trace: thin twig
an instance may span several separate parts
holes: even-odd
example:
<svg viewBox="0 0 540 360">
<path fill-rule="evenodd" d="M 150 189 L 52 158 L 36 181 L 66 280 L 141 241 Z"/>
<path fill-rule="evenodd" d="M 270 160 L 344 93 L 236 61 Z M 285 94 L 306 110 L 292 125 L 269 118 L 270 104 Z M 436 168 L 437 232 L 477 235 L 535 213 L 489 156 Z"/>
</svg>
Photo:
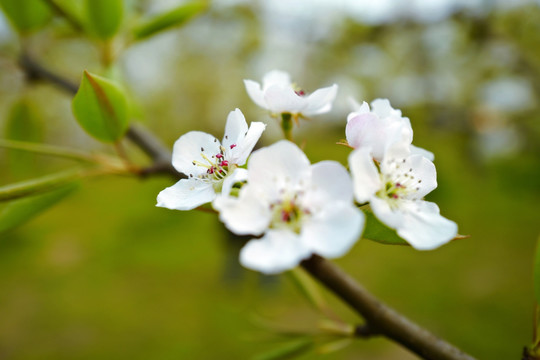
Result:
<svg viewBox="0 0 540 360">
<path fill-rule="evenodd" d="M 403 316 L 391 308 L 382 303 L 359 284 L 351 277 L 336 265 L 320 256 L 314 255 L 307 260 L 303 261 L 301 266 L 365 318 L 368 327 L 362 330 L 369 330 L 369 334 L 379 333 L 399 343 L 411 351 L 425 359 L 434 360 L 474 360 L 474 358 L 448 343 L 440 339 Z"/>
<path fill-rule="evenodd" d="M 126 137 L 135 144 L 149 156 L 152 161 L 152 165 L 147 169 L 141 169 L 141 176 L 145 176 L 151 174 L 167 174 L 172 176 L 176 179 L 185 178 L 185 175 L 180 173 L 172 166 L 171 161 L 172 156 L 170 152 L 155 135 L 145 129 L 140 125 L 132 124 L 126 133 Z M 76 94 L 78 90 L 78 85 L 50 71 L 39 64 L 26 54 L 22 54 L 18 62 L 31 81 L 43 80 L 47 81 L 72 94 Z"/>
</svg>

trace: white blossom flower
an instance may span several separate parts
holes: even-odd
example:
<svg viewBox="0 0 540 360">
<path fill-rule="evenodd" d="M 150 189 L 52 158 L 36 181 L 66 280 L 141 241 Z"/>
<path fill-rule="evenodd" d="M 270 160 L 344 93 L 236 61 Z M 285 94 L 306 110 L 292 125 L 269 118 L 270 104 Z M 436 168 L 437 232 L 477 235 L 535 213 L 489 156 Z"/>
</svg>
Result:
<svg viewBox="0 0 540 360">
<path fill-rule="evenodd" d="M 360 105 L 356 101 L 352 100 L 354 111 L 347 116 L 346 137 L 348 144 L 354 148 L 366 147 L 370 147 L 372 151 L 372 156 L 380 162 L 388 146 L 397 142 L 404 142 L 410 149 L 412 154 L 420 154 L 432 161 L 434 157 L 433 153 L 421 148 L 419 148 L 411 144 L 413 139 L 413 132 L 410 121 L 407 117 L 403 117 L 401 111 L 397 109 L 393 109 L 387 99 L 376 99 L 371 104 L 371 110 L 368 104 L 364 102 Z"/>
<path fill-rule="evenodd" d="M 437 187 L 435 166 L 429 159 L 417 154 L 410 154 L 405 147 L 398 145 L 390 146 L 385 153 L 383 159 L 377 168 L 373 160 L 371 149 L 364 147 L 354 150 L 349 157 L 349 164 L 353 178 L 355 198 L 360 203 L 369 202 L 373 212 L 378 219 L 389 227 L 396 230 L 398 235 L 404 239 L 415 248 L 421 250 L 433 249 L 453 239 L 457 234 L 457 224 L 441 216 L 438 207 L 435 203 L 424 201 L 423 197 Z"/>
<path fill-rule="evenodd" d="M 307 117 L 328 112 L 331 110 L 333 102 L 337 94 L 338 86 L 335 84 L 329 87 L 319 89 L 309 95 L 302 89 L 293 84 L 288 73 L 274 69 L 263 77 L 262 86 L 257 82 L 250 80 L 243 80 L 248 94 L 257 105 L 267 110 L 276 115 L 285 113 L 291 114 L 294 119 L 303 116 Z"/>
<path fill-rule="evenodd" d="M 291 269 L 314 253 L 330 258 L 342 256 L 348 251 L 360 236 L 364 223 L 363 213 L 354 206 L 352 181 L 346 169 L 339 163 L 332 161 L 325 161 L 312 165 L 302 151 L 294 144 L 284 139 L 266 148 L 261 149 L 253 153 L 248 163 L 248 181 L 240 190 L 238 198 L 222 195 L 217 198 L 213 206 L 220 211 L 220 218 L 229 230 L 239 235 L 264 235 L 261 239 L 251 239 L 240 252 L 240 261 L 243 266 L 269 274 Z"/>
<path fill-rule="evenodd" d="M 214 200 L 217 193 L 221 193 L 222 187 L 230 189 L 233 184 L 246 178 L 246 171 L 237 167 L 245 164 L 250 153 L 264 130 L 266 125 L 260 122 L 252 122 L 249 128 L 241 111 L 237 109 L 228 114 L 224 137 L 221 143 L 212 135 L 198 131 L 192 131 L 185 134 L 176 141 L 173 148 L 172 165 L 179 171 L 188 177 L 179 181 L 174 185 L 161 191 L 157 198 L 157 206 L 179 210 L 190 210 Z"/>
</svg>

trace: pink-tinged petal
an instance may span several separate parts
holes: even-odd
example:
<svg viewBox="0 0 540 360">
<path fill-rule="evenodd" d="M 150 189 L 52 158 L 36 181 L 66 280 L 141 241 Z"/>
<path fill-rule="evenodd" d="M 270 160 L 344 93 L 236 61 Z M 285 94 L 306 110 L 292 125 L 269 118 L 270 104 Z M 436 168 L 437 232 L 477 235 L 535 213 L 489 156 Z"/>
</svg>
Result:
<svg viewBox="0 0 540 360">
<path fill-rule="evenodd" d="M 264 99 L 264 93 L 262 89 L 261 88 L 260 84 L 254 81 L 245 79 L 244 82 L 248 95 L 252 100 L 256 104 L 261 107 L 267 109 L 267 105 L 265 100 Z"/>
<path fill-rule="evenodd" d="M 238 144 L 237 148 L 232 149 L 233 151 L 236 150 L 234 157 L 235 163 L 239 165 L 244 165 L 256 144 L 266 127 L 266 124 L 259 122 L 252 122 L 245 136 L 242 141 Z"/>
<path fill-rule="evenodd" d="M 195 179 L 182 179 L 174 185 L 163 190 L 158 194 L 156 206 L 161 207 L 178 210 L 190 210 L 204 204 L 212 201 L 216 196 L 212 183 L 205 182 Z"/>
<path fill-rule="evenodd" d="M 307 247 L 313 252 L 325 257 L 332 258 L 343 256 L 356 242 L 360 238 L 365 222 L 365 217 L 363 213 L 350 203 L 342 202 L 338 202 L 330 204 L 319 212 L 315 214 L 304 223 L 301 235 L 303 243 Z"/>
<path fill-rule="evenodd" d="M 370 205 L 371 209 L 376 217 L 384 224 L 393 229 L 397 229 L 402 226 L 405 220 L 405 214 L 401 207 L 391 207 L 389 201 L 373 196 L 370 201 Z"/>
<path fill-rule="evenodd" d="M 354 193 L 356 199 L 359 203 L 363 203 L 369 201 L 377 191 L 381 190 L 383 186 L 378 170 L 373 161 L 370 149 L 368 148 L 361 148 L 352 152 L 349 156 L 349 166 L 352 174 Z"/>
<path fill-rule="evenodd" d="M 293 232 L 285 230 L 271 230 L 264 235 L 261 239 L 252 239 L 241 249 L 240 256 L 240 262 L 244 267 L 267 274 L 274 274 L 289 270 L 295 267 L 303 260 L 307 258 L 311 255 L 310 251 L 304 247 L 297 234 Z"/>
<path fill-rule="evenodd" d="M 414 146 L 415 145 L 410 145 L 411 154 L 414 155 L 420 155 L 426 158 L 431 161 L 434 161 L 434 154 L 431 152 L 422 148 Z"/>
<path fill-rule="evenodd" d="M 376 142 L 381 137 L 380 133 L 383 133 L 383 123 L 374 115 L 370 113 L 361 114 L 351 113 L 348 117 L 348 122 L 346 128 L 346 138 L 349 145 L 355 148 L 370 146 L 372 142 Z M 371 138 L 375 138 L 375 141 L 371 141 Z"/>
<path fill-rule="evenodd" d="M 332 107 L 332 104 L 336 97 L 338 89 L 338 86 L 335 84 L 331 86 L 319 89 L 314 92 L 307 97 L 307 105 L 302 111 L 302 115 L 308 116 L 320 114 L 325 113 L 330 111 Z"/>
<path fill-rule="evenodd" d="M 253 152 L 248 163 L 249 178 L 248 180 L 250 185 L 256 188 L 271 201 L 278 199 L 283 191 L 293 191 L 297 189 L 305 187 L 309 181 L 311 172 L 309 160 L 303 152 L 293 142 L 282 140 L 268 147 L 263 148 Z"/>
<path fill-rule="evenodd" d="M 376 114 L 378 116 L 382 118 L 391 116 L 394 117 L 400 118 L 402 116 L 402 112 L 400 110 L 392 108 L 388 99 L 375 99 L 371 104 L 372 112 Z"/>
<path fill-rule="evenodd" d="M 224 179 L 221 192 L 221 195 L 218 195 L 218 197 L 222 195 L 223 196 L 229 196 L 234 185 L 241 182 L 247 181 L 248 176 L 248 172 L 246 169 L 238 168 L 237 167 L 232 174 L 230 174 Z"/>
<path fill-rule="evenodd" d="M 207 169 L 206 167 L 194 164 L 192 163 L 195 161 L 201 164 L 208 164 L 208 161 L 204 158 L 203 154 L 210 159 L 220 151 L 220 143 L 216 138 L 209 134 L 198 131 L 191 131 L 180 137 L 175 143 L 173 148 L 172 163 L 176 170 L 189 176 L 191 174 L 194 176 L 206 173 Z"/>
<path fill-rule="evenodd" d="M 353 200 L 353 189 L 351 177 L 345 167 L 337 162 L 333 161 L 323 161 L 311 166 L 312 173 L 311 178 L 311 184 L 307 190 L 304 199 L 304 205 L 308 208 L 320 208 L 325 207 L 334 202 L 339 201 L 352 204 Z"/>
<path fill-rule="evenodd" d="M 306 105 L 306 99 L 297 95 L 294 90 L 290 87 L 284 87 L 277 85 L 272 85 L 265 91 L 264 98 L 268 106 L 267 108 L 273 113 L 293 113 L 291 114 L 301 113 L 303 109 Z"/>
<path fill-rule="evenodd" d="M 410 203 L 407 210 L 406 218 L 402 225 L 398 230 L 397 233 L 414 247 L 419 250 L 429 250 L 434 249 L 452 240 L 457 234 L 457 223 L 447 219 L 440 215 L 438 206 L 433 203 L 422 201 Z"/>
<path fill-rule="evenodd" d="M 220 212 L 219 218 L 230 231 L 238 235 L 260 235 L 268 228 L 272 216 L 269 204 L 248 189 L 249 184 L 242 189 L 238 198 L 222 196 L 217 197 L 213 204 L 214 208 Z"/>
<path fill-rule="evenodd" d="M 285 88 L 292 86 L 291 80 L 289 74 L 283 71 L 277 70 L 273 70 L 264 75 L 262 83 L 263 83 L 263 91 L 266 91 L 270 87 L 274 85 Z"/>
</svg>

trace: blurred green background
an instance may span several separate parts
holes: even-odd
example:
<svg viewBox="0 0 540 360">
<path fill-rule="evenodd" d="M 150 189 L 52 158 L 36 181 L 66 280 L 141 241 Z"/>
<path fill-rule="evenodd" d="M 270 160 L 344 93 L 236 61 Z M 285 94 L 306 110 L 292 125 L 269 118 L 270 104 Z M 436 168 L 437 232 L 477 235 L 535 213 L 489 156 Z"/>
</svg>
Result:
<svg viewBox="0 0 540 360">
<path fill-rule="evenodd" d="M 0 136 L 112 153 L 112 149 L 93 140 L 77 126 L 70 109 L 71 96 L 51 84 L 29 81 L 16 62 L 23 50 L 45 66 L 78 83 L 84 68 L 122 81 L 132 97 L 132 117 L 157 134 L 169 148 L 181 134 L 195 129 L 221 136 L 227 113 L 238 106 L 249 120 L 269 123 L 260 145 L 272 143 L 281 136 L 276 122 L 249 100 L 241 79 L 260 80 L 264 73 L 275 68 L 287 71 L 307 91 L 337 83 L 341 87 L 332 112 L 301 123 L 295 134 L 313 163 L 330 158 L 346 163 L 348 149 L 335 145 L 344 135 L 349 96 L 361 101 L 384 97 L 411 119 L 415 133 L 415 144 L 435 152 L 439 188 L 428 197 L 439 204 L 443 215 L 459 223 L 460 233 L 472 236 L 428 252 L 360 240 L 351 252 L 337 262 L 386 303 L 479 359 L 517 359 L 532 337 L 533 290 L 532 267 L 535 244 L 539 234 L 540 165 L 540 5 L 532 1 L 288 1 L 213 1 L 205 13 L 182 26 L 130 44 L 126 35 L 139 20 L 177 6 L 181 1 L 126 1 L 124 20 L 112 47 L 119 53 L 115 65 L 105 70 L 100 62 L 100 42 L 73 29 L 61 16 L 51 15 L 43 26 L 20 37 L 4 16 L 0 22 Z M 169 178 L 104 177 L 86 181 L 69 198 L 21 227 L 0 234 L 0 359 L 248 359 L 287 342 L 260 324 L 266 321 L 289 330 L 312 331 L 320 318 L 286 276 L 265 277 L 238 266 L 239 240 L 231 240 L 215 217 L 205 213 L 172 211 L 154 207 L 157 193 L 174 182 Z M 0 185 L 71 167 L 72 162 L 0 149 Z M 329 355 L 304 354 L 303 359 L 413 359 L 417 358 L 386 339 L 355 340 L 351 346 Z M 327 293 L 337 312 L 352 323 L 361 323 L 361 319 Z M 81 16 L 81 1 L 55 1 Z M 129 155 L 141 163 L 146 161 L 140 151 L 128 144 Z"/>
</svg>

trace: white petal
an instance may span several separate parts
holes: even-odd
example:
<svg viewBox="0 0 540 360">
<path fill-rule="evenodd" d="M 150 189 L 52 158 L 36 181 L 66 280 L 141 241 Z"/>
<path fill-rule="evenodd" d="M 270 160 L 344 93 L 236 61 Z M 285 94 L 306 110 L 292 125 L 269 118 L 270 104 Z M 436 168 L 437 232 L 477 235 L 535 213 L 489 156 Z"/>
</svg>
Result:
<svg viewBox="0 0 540 360">
<path fill-rule="evenodd" d="M 263 148 L 253 152 L 248 162 L 249 180 L 249 185 L 255 187 L 271 201 L 279 199 L 280 195 L 280 191 L 293 191 L 306 186 L 311 174 L 310 163 L 305 154 L 293 143 L 285 140 L 281 140 L 268 147 Z"/>
<path fill-rule="evenodd" d="M 270 87 L 274 85 L 279 85 L 277 86 L 285 88 L 291 86 L 291 82 L 289 74 L 283 71 L 277 70 L 273 70 L 264 75 L 263 80 L 263 91 L 266 91 Z"/>
<path fill-rule="evenodd" d="M 337 95 L 338 87 L 336 84 L 332 85 L 332 86 L 319 89 L 314 92 L 307 97 L 307 105 L 302 111 L 303 115 L 307 116 L 325 113 L 330 111 L 332 107 L 332 103 Z"/>
<path fill-rule="evenodd" d="M 214 208 L 220 212 L 219 218 L 230 231 L 238 235 L 261 235 L 268 227 L 271 220 L 271 213 L 269 205 L 264 199 L 249 191 L 249 182 L 242 189 L 238 198 L 222 196 L 217 197 L 213 204 Z"/>
<path fill-rule="evenodd" d="M 244 165 L 256 144 L 266 127 L 266 124 L 259 122 L 252 122 L 247 133 L 242 141 L 238 144 L 237 148 L 231 149 L 236 151 L 233 157 L 235 163 L 239 165 Z"/>
<path fill-rule="evenodd" d="M 242 112 L 238 108 L 229 113 L 226 124 L 224 136 L 222 143 L 228 153 L 231 149 L 231 145 L 237 146 L 244 138 L 248 130 L 248 127 L 244 116 Z"/>
<path fill-rule="evenodd" d="M 297 95 L 291 87 L 284 87 L 277 85 L 272 85 L 265 91 L 264 98 L 267 104 L 270 111 L 274 113 L 290 113 L 294 114 L 301 113 L 303 109 L 307 104 L 306 99 Z"/>
<path fill-rule="evenodd" d="M 343 165 L 334 161 L 323 161 L 311 166 L 312 173 L 311 178 L 311 184 L 304 197 L 304 205 L 309 208 L 317 208 L 324 207 L 333 202 L 340 201 L 347 203 L 353 203 L 353 189 L 351 177 Z"/>
<path fill-rule="evenodd" d="M 431 161 L 434 161 L 434 154 L 431 152 L 422 148 L 418 147 L 415 146 L 411 144 L 410 146 L 411 150 L 411 154 L 416 155 L 420 155 L 426 158 Z"/>
<path fill-rule="evenodd" d="M 390 116 L 398 117 L 398 118 L 402 116 L 402 114 L 400 110 L 394 109 L 392 108 L 388 99 L 375 99 L 371 104 L 372 112 L 382 118 Z"/>
<path fill-rule="evenodd" d="M 414 184 L 411 186 L 416 186 L 417 191 L 413 197 L 418 199 L 422 198 L 433 190 L 437 187 L 436 172 L 435 165 L 431 161 L 424 157 L 420 155 L 412 155 L 407 158 L 404 167 L 408 168 L 413 170 L 409 173 L 414 177 Z"/>
<path fill-rule="evenodd" d="M 229 196 L 234 185 L 235 184 L 239 182 L 247 181 L 248 176 L 248 172 L 246 169 L 238 168 L 233 172 L 233 173 L 228 175 L 224 180 L 223 183 L 221 193 L 224 196 Z M 218 197 L 220 196 L 219 194 Z"/>
<path fill-rule="evenodd" d="M 172 163 L 176 170 L 187 175 L 191 174 L 196 175 L 206 173 L 207 168 L 203 166 L 194 165 L 192 161 L 197 161 L 203 164 L 208 164 L 208 161 L 204 159 L 203 154 L 210 159 L 213 156 L 220 152 L 220 143 L 216 138 L 209 134 L 198 131 L 191 131 L 180 137 L 175 143 L 173 148 Z"/>
<path fill-rule="evenodd" d="M 353 113 L 361 114 L 370 112 L 370 109 L 368 103 L 364 101 L 363 101 L 361 105 L 357 100 L 349 96 L 348 101 L 349 103 Z"/>
<path fill-rule="evenodd" d="M 315 214 L 307 221 L 303 224 L 301 236 L 304 243 L 311 251 L 325 257 L 332 258 L 339 257 L 345 254 L 354 244 L 359 239 L 363 229 L 365 220 L 362 212 L 350 203 L 342 202 L 338 202 L 329 205 L 321 211 Z"/>
<path fill-rule="evenodd" d="M 361 148 L 352 152 L 349 156 L 349 166 L 352 174 L 353 180 L 354 194 L 356 199 L 359 203 L 363 203 L 369 200 L 375 193 L 381 189 L 383 185 L 381 181 L 379 173 L 371 157 L 371 152 L 369 148 Z"/>
<path fill-rule="evenodd" d="M 375 196 L 370 199 L 370 206 L 375 216 L 383 223 L 389 227 L 393 229 L 397 229 L 401 227 L 405 220 L 405 213 L 402 208 L 391 208 L 388 201 Z"/>
<path fill-rule="evenodd" d="M 244 82 L 246 89 L 247 92 L 250 98 L 259 106 L 263 108 L 268 109 L 266 102 L 264 99 L 264 93 L 262 89 L 261 88 L 260 84 L 254 81 L 245 79 Z"/>
<path fill-rule="evenodd" d="M 182 179 L 174 185 L 163 190 L 158 194 L 156 206 L 161 207 L 178 210 L 190 210 L 204 204 L 212 201 L 216 196 L 212 183 L 208 183 L 194 179 Z"/>
<path fill-rule="evenodd" d="M 430 250 L 438 247 L 452 240 L 457 234 L 457 224 L 454 222 L 445 218 L 439 214 L 439 210 L 437 204 L 421 201 L 410 205 L 407 214 L 406 219 L 401 227 L 397 231 L 398 235 L 405 239 L 415 248 L 419 250 Z"/>
<path fill-rule="evenodd" d="M 290 231 L 284 230 L 271 230 L 265 234 L 263 238 L 250 240 L 242 249 L 240 253 L 240 263 L 247 268 L 259 271 L 268 274 L 273 274 L 294 268 L 303 260 L 307 258 L 311 255 L 310 251 L 303 246 L 298 235 Z"/>
</svg>

